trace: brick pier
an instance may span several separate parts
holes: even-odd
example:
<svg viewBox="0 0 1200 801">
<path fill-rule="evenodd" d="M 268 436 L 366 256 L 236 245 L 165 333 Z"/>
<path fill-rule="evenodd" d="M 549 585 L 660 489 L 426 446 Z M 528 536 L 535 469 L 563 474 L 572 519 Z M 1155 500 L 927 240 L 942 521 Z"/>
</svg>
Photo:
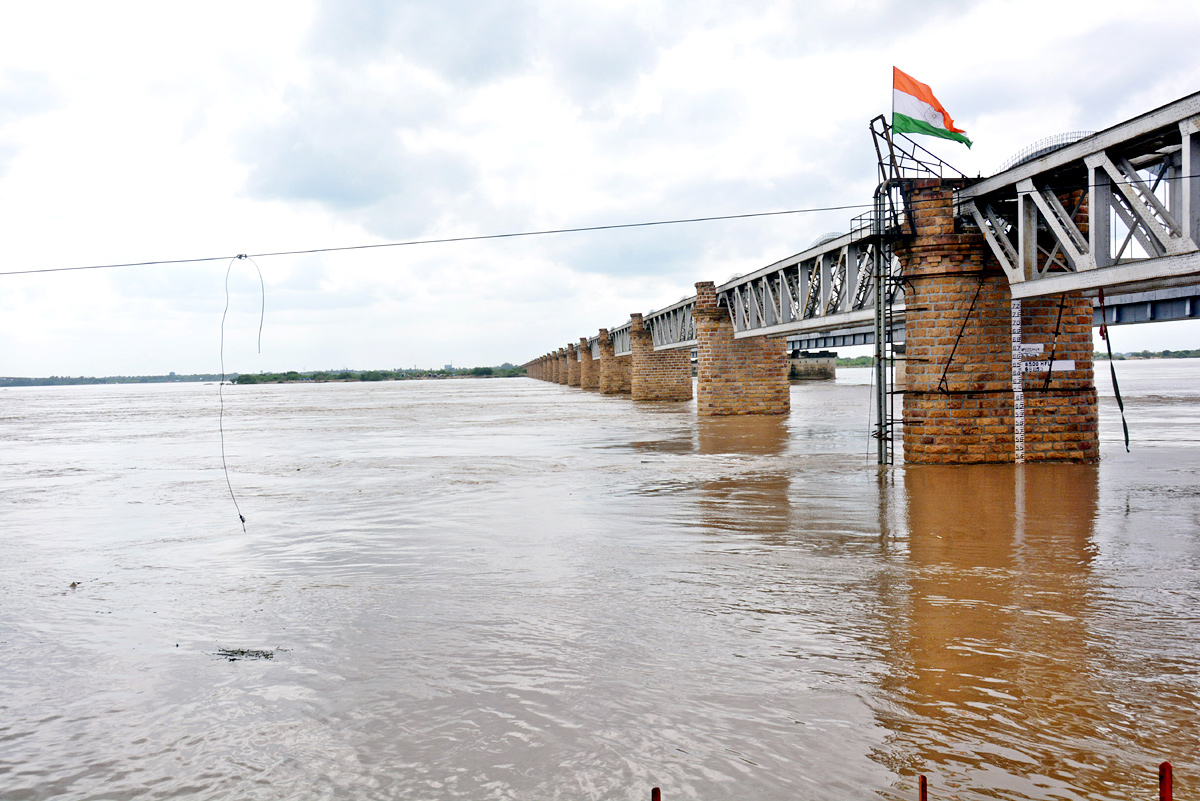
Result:
<svg viewBox="0 0 1200 801">
<path fill-rule="evenodd" d="M 620 357 L 614 356 L 614 348 L 607 329 L 599 329 L 600 364 L 598 386 L 599 391 L 603 394 L 619 394 L 631 392 L 629 366 L 629 356 Z"/>
<path fill-rule="evenodd" d="M 560 348 L 556 353 L 557 357 L 556 376 L 556 382 L 563 385 L 567 384 L 568 378 L 568 366 L 567 361 L 566 348 Z"/>
<path fill-rule="evenodd" d="M 565 348 L 567 369 L 567 386 L 580 387 L 580 364 L 577 349 L 574 344 L 568 344 Z"/>
<path fill-rule="evenodd" d="M 590 343 L 586 337 L 581 337 L 578 347 L 580 359 L 580 388 L 587 390 L 599 390 L 599 361 L 592 358 Z"/>
<path fill-rule="evenodd" d="M 1001 463 L 1015 461 L 1012 353 L 1013 318 L 1010 287 L 981 233 L 955 231 L 952 181 L 916 181 L 909 202 L 914 211 L 915 236 L 897 248 L 906 281 L 906 379 L 903 406 L 905 461 L 912 463 Z M 1076 370 L 1024 374 L 1025 422 L 1025 461 L 1093 462 L 1098 458 L 1097 401 L 1093 381 L 1092 307 L 1088 298 L 1072 294 L 1022 301 L 1020 319 L 1023 343 L 1043 344 L 1044 352 L 1038 359 L 1074 360 Z"/>
<path fill-rule="evenodd" d="M 654 350 L 652 335 L 644 327 L 643 314 L 634 312 L 631 316 L 631 394 L 634 401 L 684 401 L 692 399 L 692 383 L 690 349 L 681 349 L 658 352 Z"/>
<path fill-rule="evenodd" d="M 736 340 L 728 311 L 718 307 L 714 282 L 700 282 L 695 285 L 697 294 L 694 316 L 698 346 L 697 385 L 697 409 L 700 416 L 760 414 L 786 414 L 790 408 L 786 339 L 759 337 Z"/>
</svg>

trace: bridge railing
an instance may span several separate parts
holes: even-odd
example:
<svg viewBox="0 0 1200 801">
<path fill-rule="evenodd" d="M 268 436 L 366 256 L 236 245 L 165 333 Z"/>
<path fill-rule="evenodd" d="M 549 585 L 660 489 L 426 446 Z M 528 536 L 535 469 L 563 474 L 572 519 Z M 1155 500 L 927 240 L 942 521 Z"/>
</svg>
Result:
<svg viewBox="0 0 1200 801">
<path fill-rule="evenodd" d="M 632 351 L 631 338 L 630 334 L 631 328 L 631 321 L 628 321 L 623 324 L 609 330 L 609 336 L 613 346 L 615 356 L 631 355 Z"/>
<path fill-rule="evenodd" d="M 816 244 L 807 250 L 725 283 L 717 288 L 718 302 L 729 309 L 736 337 L 761 336 L 778 336 L 809 331 L 838 329 L 865 325 L 873 319 L 874 299 L 871 289 L 877 244 L 860 228 Z M 886 261 L 888 272 L 898 276 L 900 263 L 889 255 Z"/>
<path fill-rule="evenodd" d="M 694 313 L 696 298 L 693 296 L 682 299 L 673 305 L 645 314 L 643 321 L 646 328 L 650 333 L 655 350 L 667 350 L 687 348 L 693 348 L 697 346 Z"/>
<path fill-rule="evenodd" d="M 824 239 L 808 249 L 744 276 L 734 278 L 717 287 L 718 304 L 728 310 L 737 338 L 849 329 L 867 329 L 873 318 L 874 298 L 870 290 L 874 266 L 876 243 L 867 237 L 868 230 L 860 225 L 851 232 Z M 656 351 L 696 347 L 694 314 L 696 301 L 693 295 L 663 309 L 645 314 L 644 323 L 651 333 Z M 892 276 L 899 276 L 900 262 L 889 256 L 888 265 Z M 896 308 L 901 314 L 904 308 L 901 303 Z"/>
</svg>

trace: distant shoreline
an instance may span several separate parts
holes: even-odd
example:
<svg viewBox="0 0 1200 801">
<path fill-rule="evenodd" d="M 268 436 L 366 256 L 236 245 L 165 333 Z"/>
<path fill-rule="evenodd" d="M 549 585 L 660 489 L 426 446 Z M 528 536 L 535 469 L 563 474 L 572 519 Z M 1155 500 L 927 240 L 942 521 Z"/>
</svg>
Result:
<svg viewBox="0 0 1200 801">
<path fill-rule="evenodd" d="M 270 383 L 343 382 L 461 378 L 484 378 L 522 376 L 525 370 L 507 363 L 498 367 L 453 368 L 438 370 L 350 370 L 266 373 L 187 374 L 135 376 L 79 377 L 59 376 L 41 377 L 0 377 L 0 388 L 13 387 L 121 384 L 182 383 L 226 382 L 240 384 Z"/>
<path fill-rule="evenodd" d="M 346 382 L 467 378 L 513 377 L 526 375 L 524 369 L 507 363 L 499 367 L 456 368 L 437 370 L 350 370 L 271 373 L 226 373 L 224 381 L 237 384 Z M 31 377 L 0 377 L 0 388 L 14 387 L 119 384 L 180 383 L 220 382 L 221 374 L 169 374 L 165 375 L 89 377 L 50 376 L 41 378 Z M 1136 360 L 1200 358 L 1200 349 L 1113 353 L 1113 360 Z M 837 367 L 871 367 L 873 356 L 862 356 L 853 358 L 837 358 Z M 1093 359 L 1097 361 L 1108 360 L 1108 353 L 1094 352 Z"/>
<path fill-rule="evenodd" d="M 1195 350 L 1165 351 L 1149 352 L 1149 351 L 1118 353 L 1112 353 L 1112 360 L 1184 359 L 1189 358 L 1200 358 L 1200 348 Z M 861 356 L 852 358 L 837 358 L 836 367 L 870 367 L 873 363 L 873 356 Z M 1109 360 L 1108 354 L 1101 352 L 1093 352 L 1093 361 Z"/>
</svg>

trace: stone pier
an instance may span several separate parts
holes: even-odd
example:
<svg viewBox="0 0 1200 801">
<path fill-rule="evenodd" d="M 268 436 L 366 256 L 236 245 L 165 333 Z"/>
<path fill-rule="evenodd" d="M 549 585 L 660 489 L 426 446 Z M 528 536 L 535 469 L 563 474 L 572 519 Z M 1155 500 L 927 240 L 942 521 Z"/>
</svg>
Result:
<svg viewBox="0 0 1200 801">
<path fill-rule="evenodd" d="M 793 354 L 789 359 L 789 380 L 831 380 L 836 378 L 836 353 L 827 351 L 815 352 L 802 351 L 797 354 Z"/>
<path fill-rule="evenodd" d="M 705 416 L 788 413 L 790 406 L 790 387 L 788 381 L 788 353 L 785 339 L 761 337 L 735 339 L 728 309 L 718 308 L 715 287 L 712 282 L 696 283 L 697 295 L 694 316 L 698 344 L 697 387 L 696 393 L 698 415 Z"/>
<path fill-rule="evenodd" d="M 599 360 L 592 360 L 591 348 L 587 338 L 581 336 L 578 348 L 580 360 L 580 388 L 587 390 L 599 390 Z"/>
<path fill-rule="evenodd" d="M 568 381 L 568 365 L 567 361 L 566 348 L 560 348 L 557 352 L 557 358 L 556 379 L 557 383 L 566 385 Z"/>
<path fill-rule="evenodd" d="M 1077 294 L 1023 300 L 1015 315 L 1008 282 L 980 232 L 956 232 L 953 204 L 954 181 L 930 179 L 915 182 L 910 202 L 916 234 L 896 247 L 906 278 L 906 369 L 903 408 L 905 461 L 913 463 L 1002 463 L 1016 460 L 1012 343 L 1017 321 L 1024 345 L 1042 345 L 1043 352 L 1029 359 L 1074 362 L 1074 369 L 1023 373 L 1025 461 L 1093 462 L 1098 458 L 1097 401 L 1093 380 L 1092 308 L 1090 300 Z"/>
<path fill-rule="evenodd" d="M 692 398 L 692 383 L 690 349 L 679 349 L 659 352 L 655 351 L 651 333 L 645 329 L 642 313 L 632 313 L 631 318 L 631 373 L 630 378 L 632 399 L 636 401 L 686 401 Z"/>
<path fill-rule="evenodd" d="M 575 344 L 568 344 L 565 350 L 566 354 L 567 372 L 567 385 L 573 387 L 580 387 L 580 363 L 578 359 L 578 353 Z"/>
<path fill-rule="evenodd" d="M 599 345 L 601 353 L 598 390 L 603 394 L 619 394 L 631 392 L 630 357 L 626 356 L 617 357 L 614 353 L 614 348 L 607 329 L 600 329 L 599 338 Z"/>
</svg>

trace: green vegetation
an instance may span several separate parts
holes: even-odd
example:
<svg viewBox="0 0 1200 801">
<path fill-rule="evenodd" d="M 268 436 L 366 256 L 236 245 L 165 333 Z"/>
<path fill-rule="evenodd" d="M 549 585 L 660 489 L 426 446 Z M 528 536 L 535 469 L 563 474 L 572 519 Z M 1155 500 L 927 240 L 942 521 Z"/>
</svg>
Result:
<svg viewBox="0 0 1200 801">
<path fill-rule="evenodd" d="M 80 377 L 54 376 L 38 378 L 18 377 L 0 377 L 0 387 L 77 385 L 166 383 L 177 382 L 208 382 L 220 380 L 220 374 L 200 374 L 178 375 L 172 373 L 168 375 L 136 376 Z"/>
<path fill-rule="evenodd" d="M 273 373 L 241 374 L 236 377 L 235 383 L 246 384 L 293 382 L 364 381 L 381 381 L 427 379 L 513 377 L 525 375 L 525 369 L 508 363 L 495 367 L 452 368 L 436 370 L 404 369 L 355 371 L 351 370 Z"/>
<path fill-rule="evenodd" d="M 852 358 L 837 358 L 836 363 L 836 367 L 869 367 L 873 365 L 873 356 L 860 356 Z"/>
<path fill-rule="evenodd" d="M 1176 350 L 1150 351 L 1145 350 L 1138 352 L 1113 353 L 1112 360 L 1163 359 L 1192 358 L 1200 358 L 1200 349 L 1192 349 L 1190 350 Z M 1108 360 L 1108 354 L 1101 352 L 1094 352 L 1094 360 Z"/>
<path fill-rule="evenodd" d="M 431 370 L 409 369 L 381 370 L 341 370 L 247 374 L 227 373 L 224 379 L 240 384 L 296 382 L 371 381 L 422 379 L 516 377 L 525 375 L 525 368 L 508 363 L 498 366 Z M 216 382 L 221 380 L 220 374 L 198 374 L 182 375 L 141 376 L 78 377 L 56 376 L 38 378 L 16 377 L 0 377 L 0 387 L 114 384 L 133 384 L 183 382 Z"/>
</svg>

